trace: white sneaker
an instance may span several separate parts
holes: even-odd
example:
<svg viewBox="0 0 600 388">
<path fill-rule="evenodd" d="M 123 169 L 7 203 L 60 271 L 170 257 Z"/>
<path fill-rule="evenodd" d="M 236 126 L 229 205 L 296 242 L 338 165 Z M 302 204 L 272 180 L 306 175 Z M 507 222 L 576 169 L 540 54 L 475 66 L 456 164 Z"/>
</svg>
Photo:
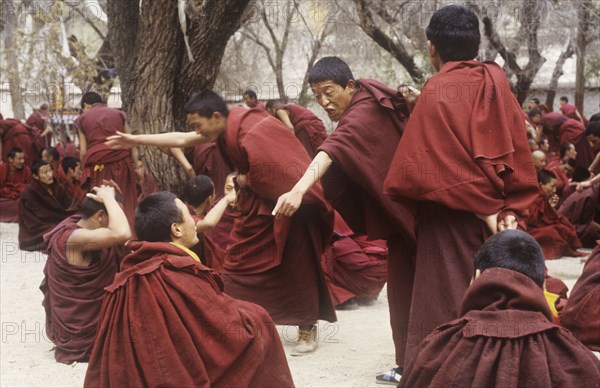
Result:
<svg viewBox="0 0 600 388">
<path fill-rule="evenodd" d="M 293 356 L 302 356 L 314 352 L 317 346 L 317 326 L 314 324 L 310 330 L 299 330 L 299 336 L 298 343 L 295 347 L 291 354 Z"/>
</svg>

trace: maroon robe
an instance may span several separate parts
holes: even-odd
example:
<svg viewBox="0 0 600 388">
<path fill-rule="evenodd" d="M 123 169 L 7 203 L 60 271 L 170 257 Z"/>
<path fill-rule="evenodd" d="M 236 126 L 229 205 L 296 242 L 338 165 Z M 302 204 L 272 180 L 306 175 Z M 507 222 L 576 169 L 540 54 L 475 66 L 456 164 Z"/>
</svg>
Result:
<svg viewBox="0 0 600 388">
<path fill-rule="evenodd" d="M 582 273 L 572 290 L 569 300 L 566 307 L 561 316 L 561 324 L 572 332 L 574 336 L 580 340 L 585 345 L 592 350 L 600 353 L 600 245 L 597 245 L 585 265 Z"/>
<path fill-rule="evenodd" d="M 413 111 L 388 173 L 384 188 L 385 192 L 399 202 L 416 201 L 418 235 L 415 277 L 410 320 L 405 321 L 407 336 L 407 362 L 413 358 L 416 347 L 430 331 L 440 324 L 457 318 L 461 301 L 473 275 L 473 257 L 490 233 L 489 228 L 475 214 L 491 215 L 499 212 L 500 220 L 510 213 L 522 219 L 538 191 L 535 169 L 531 157 L 521 108 L 512 93 L 504 72 L 494 63 L 473 61 L 445 63 L 437 74 L 428 80 Z"/>
<path fill-rule="evenodd" d="M 68 193 L 76 204 L 81 204 L 86 196 L 86 192 L 81 188 L 79 184 L 75 183 L 69 179 L 65 173 L 60 165 L 59 165 L 53 177 L 64 185 L 68 192 Z"/>
<path fill-rule="evenodd" d="M 66 255 L 66 244 L 72 233 L 81 227 L 76 224 L 81 219 L 81 215 L 75 215 L 66 219 L 43 237 L 48 246 L 48 258 L 44 270 L 44 278 L 39 289 L 44 293 L 43 305 L 46 313 L 46 335 L 56 346 L 55 357 L 56 361 L 69 364 L 76 361 L 87 362 L 90 356 L 96 333 L 96 328 L 104 294 L 104 288 L 110 284 L 118 270 L 123 250 L 117 247 L 98 251 L 93 251 L 86 253 L 93 259 L 88 267 L 70 264 Z"/>
<path fill-rule="evenodd" d="M 41 134 L 46 128 L 46 122 L 42 116 L 38 111 L 34 111 L 28 118 L 26 121 L 26 125 L 30 127 L 30 131 L 32 135 L 33 140 L 37 149 L 40 153 L 46 147 L 51 145 L 52 133 L 47 134 L 45 138 L 42 138 Z"/>
<path fill-rule="evenodd" d="M 282 106 L 282 108 L 288 111 L 290 121 L 293 125 L 295 134 L 309 154 L 312 159 L 317 154 L 317 149 L 327 137 L 327 132 L 323 123 L 319 117 L 314 114 L 311 110 L 296 104 L 287 104 Z"/>
<path fill-rule="evenodd" d="M 80 157 L 79 153 L 75 147 L 76 146 L 72 143 L 66 143 L 66 144 L 63 150 L 63 144 L 59 142 L 59 143 L 56 144 L 56 148 L 59 153 L 60 157 L 61 160 L 68 156 L 72 156 L 78 158 Z"/>
<path fill-rule="evenodd" d="M 458 319 L 440 326 L 423 341 L 418 350 L 414 362 L 405 370 L 398 387 L 500 387 L 504 388 L 531 387 L 598 387 L 600 380 L 600 361 L 568 331 L 552 323 L 552 315 L 541 288 L 528 277 L 518 272 L 500 268 L 492 268 L 482 272 L 465 294 Z"/>
<path fill-rule="evenodd" d="M 550 204 L 544 193 L 540 192 L 538 196 L 532 203 L 529 208 L 529 215 L 527 219 L 527 231 L 541 246 L 546 260 L 560 259 L 563 255 L 572 256 L 582 256 L 576 250 L 582 246 L 581 242 L 577 236 L 576 230 L 566 217 L 559 215 L 556 211 Z"/>
<path fill-rule="evenodd" d="M 194 147 L 193 160 L 193 167 L 196 175 L 205 175 L 211 178 L 215 187 L 215 191 L 218 197 L 223 195 L 226 178 L 234 170 L 229 165 L 226 157 L 224 157 L 221 149 L 215 143 L 209 143 L 207 144 L 201 144 Z"/>
<path fill-rule="evenodd" d="M 8 161 L 8 153 L 11 149 L 16 147 L 21 149 L 25 156 L 25 162 L 28 166 L 34 161 L 40 158 L 39 151 L 35 146 L 35 144 L 27 127 L 18 120 L 14 119 L 8 119 L 4 120 L 0 120 L 0 126 L 3 131 L 1 136 L 2 146 L 2 159 L 6 164 Z"/>
<path fill-rule="evenodd" d="M 576 191 L 564 201 L 558 211 L 558 214 L 567 218 L 574 227 L 581 242 L 584 247 L 591 248 L 596 247 L 596 241 L 600 239 L 600 225 L 597 220 L 600 213 L 600 183 L 595 185 L 580 192 Z"/>
<path fill-rule="evenodd" d="M 413 285 L 415 245 L 414 217 L 405 205 L 394 202 L 383 194 L 383 183 L 391 161 L 401 137 L 410 112 L 405 99 L 400 93 L 375 80 L 358 80 L 358 88 L 346 110 L 342 115 L 334 132 L 326 139 L 318 150 L 326 152 L 334 162 L 322 179 L 326 197 L 355 233 L 368 236 L 371 240 L 386 239 L 388 246 L 388 279 L 387 289 L 391 324 L 397 364 L 403 366 L 405 342 L 403 338 L 402 326 L 408 319 Z"/>
<path fill-rule="evenodd" d="M 580 121 L 569 118 L 559 113 L 549 113 L 542 116 L 541 122 L 544 127 L 545 132 L 547 133 L 551 151 L 558 153 L 561 145 L 568 142 L 574 145 L 577 152 L 576 162 L 578 166 L 588 167 L 593 161 L 595 155 L 585 136 L 585 127 Z"/>
<path fill-rule="evenodd" d="M 146 173 L 143 182 L 139 183 L 138 180 L 138 193 L 137 201 L 140 202 L 144 198 L 149 195 L 158 191 L 158 188 L 155 180 L 152 174 Z"/>
<path fill-rule="evenodd" d="M 20 169 L 11 174 L 10 172 L 8 163 L 4 163 L 0 165 L 0 222 L 17 222 L 18 218 L 19 198 L 32 177 L 31 169 L 25 165 Z"/>
<path fill-rule="evenodd" d="M 134 251 L 125 257 L 113 283 L 108 287 L 100 315 L 97 336 L 84 382 L 85 387 L 107 386 L 194 387 L 224 386 L 235 387 L 291 387 L 293 383 L 282 346 L 272 321 L 265 310 L 254 304 L 234 299 L 223 293 L 222 281 L 210 269 L 194 260 L 180 248 L 168 243 L 132 242 L 127 246 Z"/>
<path fill-rule="evenodd" d="M 199 243 L 190 250 L 194 251 L 198 256 L 204 265 L 211 269 L 217 274 L 223 274 L 223 265 L 225 254 L 225 250 L 215 243 L 207 233 L 211 230 L 202 233 L 198 233 Z M 195 215 L 192 208 L 190 211 L 195 222 L 197 223 L 204 218 L 203 216 Z"/>
<path fill-rule="evenodd" d="M 117 133 L 116 131 L 124 132 L 126 117 L 125 113 L 113 108 L 109 108 L 102 104 L 94 104 L 91 109 L 81 115 L 76 119 L 75 124 L 84 135 L 87 142 L 87 152 L 82 163 L 83 173 L 81 178 L 82 186 L 88 190 L 96 186 L 101 185 L 103 180 L 114 180 L 119 187 L 123 196 L 123 206 L 132 231 L 134 230 L 134 218 L 137 196 L 136 177 L 130 150 L 115 150 L 105 144 L 106 138 Z"/>
<path fill-rule="evenodd" d="M 74 198 L 70 196 L 66 188 L 59 182 L 55 180 L 51 185 L 45 185 L 37 180 L 33 179 L 25 189 L 21 196 L 19 203 L 19 231 L 18 235 L 19 247 L 22 250 L 33 251 L 46 251 L 47 246 L 47 242 L 43 240 L 43 235 L 51 230 L 69 216 L 74 214 L 78 208 L 78 204 Z"/>
<path fill-rule="evenodd" d="M 223 279 L 227 293 L 236 298 L 257 303 L 266 309 L 276 323 L 298 325 L 313 323 L 320 318 L 332 322 L 336 320 L 335 311 L 320 266 L 320 256 L 333 230 L 333 212 L 323 196 L 320 184 L 315 185 L 304 195 L 303 204 L 293 217 L 274 218 L 271 213 L 279 196 L 291 190 L 310 164 L 310 158 L 293 134 L 278 120 L 268 114 L 266 110 L 231 108 L 227 121 L 227 132 L 218 140 L 239 172 L 246 176 L 246 186 L 240 189 L 237 205 L 240 215 L 235 219 L 225 257 Z"/>
</svg>

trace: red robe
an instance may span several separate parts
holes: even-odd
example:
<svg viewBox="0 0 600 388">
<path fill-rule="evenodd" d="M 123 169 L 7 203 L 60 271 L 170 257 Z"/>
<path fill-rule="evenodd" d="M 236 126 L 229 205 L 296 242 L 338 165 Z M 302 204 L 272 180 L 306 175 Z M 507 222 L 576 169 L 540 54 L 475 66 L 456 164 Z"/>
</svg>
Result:
<svg viewBox="0 0 600 388">
<path fill-rule="evenodd" d="M 578 166 L 588 167 L 593 161 L 595 155 L 584 134 L 585 128 L 580 121 L 568 118 L 560 113 L 549 113 L 541 117 L 541 121 L 548 136 L 551 151 L 558 153 L 561 145 L 568 142 L 574 145 L 577 152 L 576 162 Z"/>
<path fill-rule="evenodd" d="M 193 387 L 227 386 L 234 387 L 290 387 L 293 383 L 282 346 L 272 321 L 265 310 L 254 304 L 237 300 L 224 294 L 221 279 L 205 266 L 197 262 L 180 248 L 168 243 L 132 242 L 127 246 L 134 251 L 125 257 L 113 283 L 108 287 L 101 311 L 95 344 L 90 359 L 84 383 L 85 387 L 108 386 Z"/>
<path fill-rule="evenodd" d="M 205 175 L 211 178 L 215 187 L 215 191 L 218 197 L 223 196 L 226 177 L 234 170 L 230 166 L 228 160 L 223 154 L 221 149 L 215 143 L 211 143 L 207 144 L 201 144 L 194 147 L 193 160 L 193 166 L 194 170 L 197 175 Z"/>
<path fill-rule="evenodd" d="M 37 150 L 38 150 L 40 154 L 42 150 L 51 144 L 52 134 L 47 134 L 45 139 L 41 137 L 41 133 L 45 130 L 46 126 L 46 122 L 42 116 L 38 111 L 34 111 L 28 118 L 25 124 L 30 127 L 30 131 Z"/>
<path fill-rule="evenodd" d="M 4 120 L 0 120 L 0 126 L 3 131 L 1 139 L 2 143 L 2 159 L 6 164 L 8 161 L 8 153 L 12 148 L 16 147 L 21 149 L 25 156 L 25 162 L 28 166 L 34 161 L 40 158 L 38 151 L 42 151 L 36 148 L 28 128 L 18 120 L 14 119 L 8 119 Z"/>
<path fill-rule="evenodd" d="M 565 309 L 561 316 L 561 324 L 572 332 L 574 336 L 580 340 L 585 345 L 592 350 L 600 353 L 600 245 L 597 245 L 585 265 L 582 273 L 572 290 L 569 300 Z"/>
<path fill-rule="evenodd" d="M 383 183 L 410 113 L 406 101 L 400 93 L 375 80 L 358 80 L 359 87 L 346 110 L 342 115 L 334 132 L 326 139 L 318 150 L 326 152 L 334 162 L 322 179 L 326 197 L 355 233 L 368 236 L 371 240 L 386 239 L 388 246 L 388 280 L 387 289 L 391 324 L 397 364 L 401 366 L 404 361 L 405 336 L 402 327 L 408 320 L 408 313 L 411 303 L 414 271 L 415 237 L 414 217 L 406 206 L 395 202 L 383 194 Z"/>
<path fill-rule="evenodd" d="M 530 152 L 521 108 L 511 92 L 509 84 L 502 69 L 494 63 L 467 61 L 445 63 L 437 74 L 428 80 L 413 111 L 388 173 L 384 187 L 385 192 L 399 202 L 416 201 L 418 237 L 413 299 L 410 319 L 405 322 L 407 334 L 407 359 L 410 364 L 416 347 L 436 325 L 458 318 L 459 306 L 473 274 L 473 256 L 491 232 L 475 214 L 494 214 L 500 212 L 499 219 L 510 213 L 522 218 L 537 194 L 537 179 Z"/>
<path fill-rule="evenodd" d="M 59 152 L 60 158 L 61 160 L 65 158 L 67 156 L 72 156 L 78 158 L 80 157 L 79 153 L 75 147 L 76 146 L 72 143 L 66 143 L 66 144 L 63 150 L 63 144 L 59 142 L 59 143 L 56 144 L 57 151 Z"/>
<path fill-rule="evenodd" d="M 535 238 L 542 248 L 546 259 L 549 260 L 558 259 L 565 255 L 570 256 L 580 256 L 581 254 L 575 250 L 582 246 L 581 242 L 577 236 L 576 230 L 566 217 L 559 215 L 546 198 L 541 191 L 538 196 L 532 203 L 529 208 L 529 216 L 527 219 L 527 230 L 529 234 Z"/>
<path fill-rule="evenodd" d="M 552 315 L 541 288 L 528 277 L 518 272 L 500 268 L 492 268 L 484 271 L 468 290 L 462 302 L 459 318 L 436 328 L 420 345 L 414 362 L 404 371 L 399 387 L 499 387 L 505 388 L 530 387 L 597 387 L 600 380 L 600 361 L 568 331 L 552 323 Z"/>
<path fill-rule="evenodd" d="M 333 212 L 323 196 L 321 186 L 317 184 L 306 193 L 301 207 L 293 217 L 272 218 L 271 213 L 279 196 L 289 191 L 300 178 L 311 162 L 308 155 L 295 137 L 280 121 L 269 115 L 267 111 L 255 109 L 232 108 L 227 119 L 227 130 L 219 142 L 240 173 L 246 175 L 246 186 L 240 190 L 237 206 L 240 214 L 235 220 L 225 258 L 223 279 L 227 293 L 236 298 L 257 303 L 266 309 L 276 323 L 296 325 L 312 323 L 319 319 L 335 321 L 336 315 L 320 266 L 320 256 L 331 235 L 333 226 Z"/>
<path fill-rule="evenodd" d="M 82 189 L 80 185 L 71 181 L 67 176 L 60 165 L 59 165 L 54 176 L 55 179 L 62 183 L 65 187 L 75 203 L 80 204 L 82 203 L 86 196 L 86 192 Z"/>
<path fill-rule="evenodd" d="M 70 264 L 66 256 L 66 244 L 73 231 L 79 229 L 77 222 L 81 219 L 81 215 L 75 215 L 66 219 L 43 237 L 48 246 L 48 258 L 44 270 L 44 278 L 39 288 L 44 294 L 43 304 L 46 315 L 46 333 L 48 337 L 56 346 L 55 357 L 56 361 L 69 364 L 76 361 L 88 362 L 94 341 L 102 301 L 105 294 L 104 287 L 110 285 L 118 271 L 120 261 L 122 257 L 122 249 L 117 247 L 87 253 L 93 258 L 91 264 L 87 267 Z"/>
<path fill-rule="evenodd" d="M 26 186 L 32 178 L 31 170 L 26 165 L 21 169 L 12 174 L 9 171 L 9 163 L 4 163 L 0 165 L 0 222 L 18 222 L 18 205 L 19 199 Z"/>
<path fill-rule="evenodd" d="M 579 192 L 576 191 L 564 201 L 558 211 L 558 214 L 567 218 L 574 227 L 581 242 L 584 247 L 591 248 L 596 247 L 596 241 L 600 239 L 600 224 L 598 220 L 600 213 L 600 184 L 597 184 L 592 187 Z"/>
<path fill-rule="evenodd" d="M 134 218 L 137 196 L 136 177 L 130 150 L 115 150 L 105 144 L 106 138 L 114 134 L 118 131 L 124 132 L 126 117 L 125 113 L 113 108 L 109 108 L 102 104 L 95 104 L 91 109 L 78 117 L 74 123 L 84 135 L 87 142 L 87 152 L 82 163 L 83 173 L 81 178 L 82 186 L 88 190 L 96 186 L 101 185 L 103 180 L 114 180 L 122 191 L 124 211 L 129 221 L 131 230 L 134 231 Z"/>
<path fill-rule="evenodd" d="M 286 104 L 281 107 L 289 112 L 289 118 L 294 128 L 295 135 L 302 144 L 312 158 L 316 155 L 317 149 L 327 137 L 327 132 L 323 123 L 319 117 L 314 114 L 311 110 L 296 104 Z"/>
<path fill-rule="evenodd" d="M 546 167 L 547 170 L 552 172 L 557 176 L 556 190 L 557 194 L 562 198 L 562 194 L 565 188 L 571 184 L 568 177 L 560 166 L 561 160 L 560 162 L 560 158 L 556 163 L 552 163 L 551 165 Z"/>
<path fill-rule="evenodd" d="M 217 274 L 223 273 L 223 263 L 225 255 L 225 250 L 215 243 L 207 233 L 209 231 L 202 233 L 198 233 L 199 243 L 190 250 L 194 251 L 198 256 L 204 265 L 211 269 Z M 196 223 L 203 219 L 204 217 L 194 214 L 193 218 Z M 193 214 L 193 208 L 189 211 Z"/>
<path fill-rule="evenodd" d="M 149 195 L 158 191 L 158 188 L 155 180 L 152 174 L 146 173 L 143 181 L 141 184 L 138 182 L 138 193 L 137 201 L 140 202 L 144 198 Z"/>
<path fill-rule="evenodd" d="M 74 214 L 78 208 L 78 204 L 63 185 L 57 181 L 49 186 L 41 183 L 37 180 L 33 179 L 25 189 L 21 196 L 19 203 L 19 231 L 18 235 L 19 247 L 22 250 L 33 251 L 46 251 L 47 245 L 42 236 L 51 230 L 69 216 Z"/>
</svg>

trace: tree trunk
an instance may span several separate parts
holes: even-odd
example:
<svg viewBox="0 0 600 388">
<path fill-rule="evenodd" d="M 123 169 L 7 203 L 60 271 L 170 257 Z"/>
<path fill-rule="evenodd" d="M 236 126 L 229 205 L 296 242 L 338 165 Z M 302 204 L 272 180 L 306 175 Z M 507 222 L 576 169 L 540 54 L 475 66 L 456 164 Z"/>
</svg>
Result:
<svg viewBox="0 0 600 388">
<path fill-rule="evenodd" d="M 572 41 L 570 37 L 567 45 L 560 55 L 555 65 L 551 79 L 549 84 L 545 104 L 552 109 L 553 109 L 554 100 L 556 95 L 556 91 L 558 86 L 558 81 L 560 77 L 563 73 L 562 70 L 565 62 L 569 58 L 574 54 L 574 49 Z"/>
<path fill-rule="evenodd" d="M 2 6 L 3 10 L 2 21 L 5 31 L 3 55 L 6 59 L 6 66 L 13 113 L 14 118 L 22 120 L 26 118 L 25 114 L 20 73 L 16 53 L 21 51 L 17 49 L 15 39 L 16 35 L 17 8 L 14 2 L 6 0 Z"/>
<path fill-rule="evenodd" d="M 250 0 L 222 0 L 188 1 L 189 8 L 187 33 L 195 62 L 190 62 L 186 51 L 178 17 L 177 2 L 170 0 L 143 1 L 141 10 L 139 0 L 108 0 L 109 38 L 121 84 L 123 107 L 128 115 L 128 122 L 131 128 L 141 133 L 158 133 L 182 130 L 186 120 L 183 113 L 183 105 L 195 93 L 204 89 L 211 89 L 216 79 L 228 39 L 239 27 L 241 17 Z M 145 159 L 150 170 L 159 183 L 162 189 L 177 192 L 181 190 L 185 177 L 174 161 L 153 147 L 141 147 L 140 152 Z"/>
<path fill-rule="evenodd" d="M 576 63 L 576 74 L 575 97 L 575 105 L 581 114 L 583 114 L 584 104 L 585 82 L 585 68 L 586 46 L 586 39 L 589 28 L 589 15 L 592 5 L 590 0 L 579 0 L 577 12 L 578 16 L 578 27 L 576 49 L 577 54 Z"/>
</svg>

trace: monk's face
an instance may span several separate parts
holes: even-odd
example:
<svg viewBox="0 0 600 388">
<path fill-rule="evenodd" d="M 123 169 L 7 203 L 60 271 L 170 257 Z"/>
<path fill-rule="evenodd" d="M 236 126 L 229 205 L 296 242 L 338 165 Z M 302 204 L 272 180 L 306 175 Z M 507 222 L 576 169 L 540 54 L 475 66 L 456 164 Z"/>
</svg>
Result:
<svg viewBox="0 0 600 388">
<path fill-rule="evenodd" d="M 81 164 L 78 162 L 74 169 L 69 169 L 70 173 L 70 177 L 71 179 L 76 181 L 80 181 L 81 175 L 82 175 L 82 171 Z"/>
<path fill-rule="evenodd" d="M 44 165 L 40 167 L 38 171 L 38 175 L 34 175 L 33 177 L 37 180 L 44 184 L 49 185 L 53 183 L 53 173 L 52 169 L 50 165 Z"/>
<path fill-rule="evenodd" d="M 556 186 L 557 180 L 554 178 L 547 183 L 546 184 L 540 183 L 540 186 L 546 198 L 548 199 L 553 195 L 556 193 Z"/>
<path fill-rule="evenodd" d="M 257 106 L 258 102 L 256 98 L 251 97 L 248 95 L 244 95 L 243 98 L 243 100 L 245 103 L 249 108 L 253 108 Z"/>
<path fill-rule="evenodd" d="M 187 122 L 189 127 L 202 136 L 207 138 L 209 142 L 215 142 L 219 137 L 219 136 L 225 132 L 227 120 L 220 112 L 215 112 L 208 118 L 195 113 L 187 114 Z"/>
<path fill-rule="evenodd" d="M 538 105 L 535 101 L 531 100 L 530 100 L 528 104 L 529 111 L 530 110 L 538 107 Z"/>
<path fill-rule="evenodd" d="M 356 86 L 353 80 L 348 81 L 348 84 L 344 87 L 330 80 L 320 82 L 311 84 L 311 89 L 318 104 L 322 106 L 332 121 L 338 121 L 343 113 L 346 111 L 356 90 Z"/>
<path fill-rule="evenodd" d="M 574 145 L 572 144 L 570 144 L 570 145 L 566 152 L 565 153 L 565 159 L 570 159 L 568 158 L 576 159 L 577 153 L 577 152 Z"/>
<path fill-rule="evenodd" d="M 550 147 L 547 139 L 544 139 L 540 144 L 540 149 L 544 151 L 548 151 Z"/>
<path fill-rule="evenodd" d="M 587 138 L 590 145 L 594 150 L 600 149 L 600 137 L 593 135 L 588 135 Z"/>
<path fill-rule="evenodd" d="M 41 159 L 47 162 L 47 163 L 51 163 L 54 159 L 46 149 L 42 150 Z"/>
<path fill-rule="evenodd" d="M 20 152 L 19 152 L 17 153 L 16 153 L 14 158 L 8 158 L 9 166 L 11 169 L 16 170 L 21 170 L 23 167 L 25 163 L 25 158 L 24 153 Z"/>
<path fill-rule="evenodd" d="M 545 168 L 546 164 L 546 156 L 544 155 L 534 155 L 533 159 L 534 161 L 534 165 L 537 171 L 539 171 Z"/>
<path fill-rule="evenodd" d="M 196 230 L 196 224 L 194 220 L 189 211 L 188 207 L 179 199 L 175 199 L 176 205 L 181 213 L 183 217 L 183 221 L 176 225 L 178 231 L 177 240 L 176 242 L 188 248 L 190 248 L 197 244 L 199 241 Z"/>
<path fill-rule="evenodd" d="M 224 194 L 227 195 L 232 192 L 235 191 L 235 185 L 233 180 L 233 176 L 229 175 L 231 176 L 227 176 L 225 183 L 224 190 Z"/>
<path fill-rule="evenodd" d="M 541 120 L 541 115 L 537 114 L 530 117 L 531 122 L 535 124 L 540 124 Z"/>
</svg>

